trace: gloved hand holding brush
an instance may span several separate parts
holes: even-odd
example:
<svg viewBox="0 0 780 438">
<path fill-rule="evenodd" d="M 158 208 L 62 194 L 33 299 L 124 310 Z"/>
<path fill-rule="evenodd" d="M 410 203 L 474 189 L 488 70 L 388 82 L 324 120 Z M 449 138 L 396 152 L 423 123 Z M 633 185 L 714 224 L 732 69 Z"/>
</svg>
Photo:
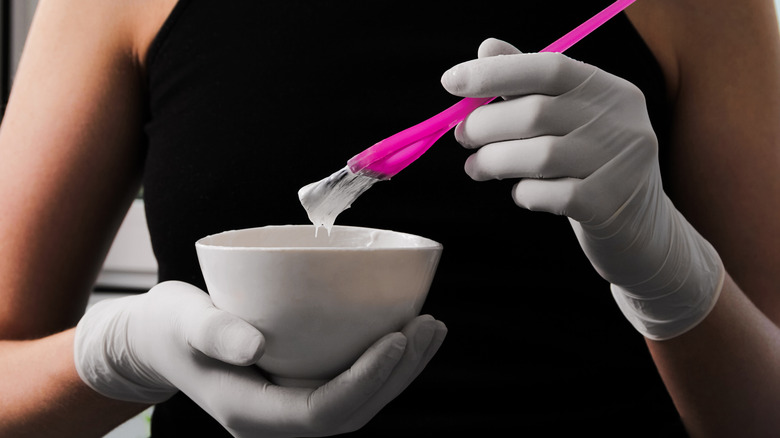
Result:
<svg viewBox="0 0 780 438">
<path fill-rule="evenodd" d="M 643 95 L 633 84 L 590 65 L 553 53 L 523 54 L 504 42 L 490 38 L 481 45 L 478 59 L 455 66 L 443 75 L 442 83 L 451 94 L 469 97 L 504 96 L 504 100 L 477 109 L 456 128 L 455 135 L 460 144 L 477 151 L 467 160 L 466 171 L 475 180 L 520 178 L 513 190 L 514 201 L 521 207 L 568 216 L 582 248 L 599 274 L 612 284 L 614 298 L 629 321 L 647 338 L 658 340 L 668 339 L 684 333 L 705 318 L 717 300 L 725 272 L 717 252 L 686 220 L 670 201 L 662 187 L 657 154 L 657 140 L 648 116 Z"/>
</svg>

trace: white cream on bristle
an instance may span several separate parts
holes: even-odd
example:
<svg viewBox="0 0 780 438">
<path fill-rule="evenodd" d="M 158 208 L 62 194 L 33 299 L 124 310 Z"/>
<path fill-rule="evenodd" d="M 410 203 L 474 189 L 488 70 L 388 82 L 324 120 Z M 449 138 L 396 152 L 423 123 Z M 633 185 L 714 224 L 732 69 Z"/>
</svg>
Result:
<svg viewBox="0 0 780 438">
<path fill-rule="evenodd" d="M 347 165 L 331 175 L 317 182 L 309 184 L 301 188 L 298 193 L 301 204 L 307 212 L 309 219 L 315 227 L 315 234 L 320 227 L 324 227 L 329 234 L 335 222 L 336 217 L 343 211 L 350 207 L 357 198 L 380 179 L 365 175 L 353 173 Z"/>
</svg>

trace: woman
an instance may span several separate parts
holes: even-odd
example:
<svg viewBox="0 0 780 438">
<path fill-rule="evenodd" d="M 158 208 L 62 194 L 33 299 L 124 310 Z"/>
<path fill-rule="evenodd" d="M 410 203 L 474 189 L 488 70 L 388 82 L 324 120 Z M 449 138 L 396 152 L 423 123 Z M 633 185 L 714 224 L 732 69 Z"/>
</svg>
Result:
<svg viewBox="0 0 780 438">
<path fill-rule="evenodd" d="M 15 434 L 97 435 L 146 406 L 106 400 L 87 387 L 76 373 L 72 356 L 74 331 L 95 273 L 125 208 L 143 179 L 149 221 L 162 284 L 141 300 L 176 297 L 203 287 L 191 245 L 196 237 L 229 228 L 306 220 L 294 194 L 300 186 L 330 174 L 356 151 L 452 102 L 432 84 L 444 70 L 467 59 L 483 38 L 496 35 L 528 53 L 539 49 L 610 3 L 538 5 L 527 2 L 500 10 L 451 7 L 434 13 L 405 5 L 258 5 L 248 1 L 216 5 L 198 1 L 80 2 L 40 2 L 0 134 L 3 258 L 1 269 L 3 356 L 3 426 Z M 465 155 L 443 141 L 391 182 L 376 186 L 338 219 L 344 223 L 401 229 L 441 240 L 446 250 L 425 309 L 448 323 L 449 341 L 413 385 L 361 430 L 373 436 L 418 430 L 500 433 L 540 425 L 554 432 L 596 430 L 608 435 L 641 424 L 631 435 L 683 433 L 677 415 L 644 348 L 627 326 L 562 219 L 513 207 L 507 195 L 516 181 L 475 184 L 459 170 Z M 679 210 L 716 249 L 728 274 L 716 305 L 698 325 L 670 340 L 647 342 L 686 428 L 694 433 L 728 420 L 743 432 L 745 413 L 759 432 L 768 430 L 773 414 L 756 408 L 776 406 L 775 349 L 766 349 L 762 336 L 777 338 L 777 250 L 777 171 L 778 52 L 776 23 L 770 2 L 640 1 L 566 54 L 631 81 L 644 92 L 659 147 L 664 187 Z M 156 407 L 152 434 L 225 431 L 188 397 L 198 398 L 190 391 L 176 394 Z M 343 423 L 355 428 L 398 392 L 396 388 L 356 422 L 330 423 L 292 417 L 293 430 L 283 430 L 267 405 L 250 410 L 258 416 L 249 429 L 281 434 L 340 432 Z M 251 421 L 228 410 L 231 392 L 213 394 L 223 423 L 236 432 Z M 751 353 L 737 376 L 756 376 L 747 382 L 722 373 L 732 355 L 728 344 Z M 744 318 L 757 324 L 722 324 Z M 506 394 L 523 399 L 507 406 Z"/>
</svg>

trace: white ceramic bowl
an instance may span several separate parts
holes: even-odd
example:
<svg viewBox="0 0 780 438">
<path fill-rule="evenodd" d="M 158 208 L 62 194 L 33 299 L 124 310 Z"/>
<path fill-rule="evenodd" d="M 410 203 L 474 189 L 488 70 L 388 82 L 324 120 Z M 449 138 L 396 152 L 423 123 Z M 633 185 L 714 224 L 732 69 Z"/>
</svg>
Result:
<svg viewBox="0 0 780 438">
<path fill-rule="evenodd" d="M 315 227 L 307 225 L 286 225 L 229 231 L 205 237 L 196 242 L 196 249 L 208 291 L 217 307 L 237 315 L 256 326 L 266 336 L 266 350 L 258 364 L 276 384 L 292 386 L 317 386 L 344 371 L 374 342 L 386 334 L 400 329 L 419 313 L 426 297 L 442 251 L 442 245 L 429 239 L 399 232 L 355 227 L 335 226 L 329 234 L 321 228 L 315 237 Z"/>
</svg>

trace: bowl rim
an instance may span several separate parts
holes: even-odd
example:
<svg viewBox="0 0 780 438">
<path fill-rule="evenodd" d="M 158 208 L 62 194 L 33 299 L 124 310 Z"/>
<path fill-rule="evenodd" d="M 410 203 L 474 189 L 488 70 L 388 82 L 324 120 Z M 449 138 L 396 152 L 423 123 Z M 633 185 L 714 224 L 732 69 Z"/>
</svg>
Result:
<svg viewBox="0 0 780 438">
<path fill-rule="evenodd" d="M 382 247 L 360 246 L 290 246 L 286 247 L 278 246 L 231 246 L 207 243 L 212 239 L 229 234 L 240 232 L 247 232 L 260 229 L 281 228 L 309 228 L 313 233 L 315 226 L 310 224 L 288 224 L 286 225 L 271 225 L 227 230 L 202 237 L 195 242 L 195 249 L 233 251 L 261 251 L 265 252 L 278 251 L 286 252 L 293 251 L 314 251 L 319 252 L 350 251 L 440 251 L 444 248 L 442 244 L 432 239 L 411 233 L 392 230 L 360 226 L 334 225 L 332 229 L 357 229 L 365 231 L 372 231 L 395 234 L 410 237 L 419 244 L 407 246 L 392 246 Z M 327 233 L 324 228 L 317 231 Z"/>
</svg>

